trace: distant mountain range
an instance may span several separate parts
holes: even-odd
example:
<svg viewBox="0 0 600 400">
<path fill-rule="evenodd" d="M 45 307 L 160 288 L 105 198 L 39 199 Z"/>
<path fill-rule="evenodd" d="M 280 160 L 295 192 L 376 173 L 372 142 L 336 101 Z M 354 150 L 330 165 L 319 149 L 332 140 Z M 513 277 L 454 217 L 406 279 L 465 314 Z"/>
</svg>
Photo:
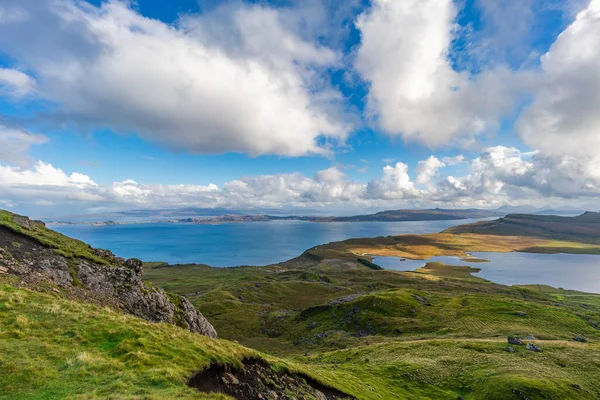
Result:
<svg viewBox="0 0 600 400">
<path fill-rule="evenodd" d="M 213 224 L 235 222 L 245 222 L 291 220 L 317 222 L 373 222 L 377 221 L 386 222 L 477 219 L 499 217 L 509 214 L 524 213 L 546 215 L 578 215 L 584 213 L 584 210 L 562 210 L 540 209 L 529 206 L 504 206 L 497 209 L 412 209 L 390 210 L 370 214 L 347 216 L 283 215 L 273 215 L 267 212 L 259 213 L 246 212 L 239 210 L 193 208 L 171 209 L 148 209 L 132 210 L 112 213 L 56 218 L 43 218 L 47 223 L 55 225 L 83 224 L 100 225 L 112 225 L 150 223 L 178 223 Z"/>
</svg>

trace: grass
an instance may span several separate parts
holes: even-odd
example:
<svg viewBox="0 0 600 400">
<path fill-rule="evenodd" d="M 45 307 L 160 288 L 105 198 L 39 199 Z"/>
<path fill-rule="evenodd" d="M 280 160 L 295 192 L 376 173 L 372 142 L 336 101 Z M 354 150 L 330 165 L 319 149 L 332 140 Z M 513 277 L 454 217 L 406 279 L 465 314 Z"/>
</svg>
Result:
<svg viewBox="0 0 600 400">
<path fill-rule="evenodd" d="M 98 399 L 225 399 L 223 395 L 199 393 L 187 387 L 184 382 L 194 373 L 214 362 L 238 365 L 244 357 L 265 357 L 280 369 L 301 372 L 362 399 L 455 399 L 461 396 L 465 399 L 520 399 L 518 392 L 531 399 L 592 399 L 600 396 L 600 338 L 587 331 L 591 343 L 576 343 L 568 340 L 545 337 L 536 342 L 544 351 L 536 354 L 517 345 L 516 353 L 506 353 L 504 337 L 470 338 L 423 338 L 419 340 L 402 340 L 382 336 L 381 342 L 358 343 L 349 348 L 330 351 L 322 348 L 308 356 L 299 354 L 286 360 L 275 359 L 226 340 L 215 340 L 166 324 L 154 324 L 105 308 L 68 300 L 53 292 L 35 292 L 18 288 L 14 279 L 3 275 L 0 284 L 0 399 L 45 399 L 49 398 Z M 355 301 L 373 312 L 377 311 L 391 319 L 406 306 L 430 308 L 413 297 L 414 293 L 400 290 L 360 297 Z M 462 304 L 461 299 L 428 299 L 442 316 L 450 304 Z M 541 314 L 540 319 L 550 319 L 540 330 L 559 330 L 551 322 L 563 319 Z M 491 303 L 473 297 L 470 302 L 488 307 Z M 473 307 L 473 315 L 495 315 L 490 310 L 480 313 Z M 567 332 L 580 323 L 566 320 Z M 513 305 L 507 299 L 510 308 L 521 308 L 529 303 Z M 494 327 L 499 323 L 492 318 L 487 323 Z M 538 323 L 537 318 L 527 329 Z M 501 316 L 507 321 L 513 316 Z"/>
<path fill-rule="evenodd" d="M 15 222 L 15 218 L 25 218 L 4 210 L 0 210 L 0 225 L 26 236 L 52 249 L 58 254 L 70 258 L 80 258 L 106 265 L 111 265 L 111 261 L 98 256 L 89 245 L 83 242 L 63 235 L 45 227 L 41 224 L 31 221 L 30 225 L 32 229 L 27 229 Z"/>
<path fill-rule="evenodd" d="M 188 266 L 162 268 L 149 271 L 146 277 L 155 281 L 170 282 L 170 290 L 178 291 L 178 286 L 171 278 L 185 276 L 181 288 L 193 292 L 190 282 L 200 282 L 201 291 L 191 297 L 197 306 L 217 328 L 222 337 L 239 340 L 242 344 L 292 360 L 291 365 L 319 376 L 322 380 L 362 399 L 469 399 L 554 399 L 558 398 L 591 399 L 600 397 L 600 295 L 555 289 L 543 286 L 509 287 L 494 284 L 470 275 L 471 270 L 432 263 L 419 272 L 374 271 L 364 266 L 351 267 L 318 263 L 288 267 L 278 266 L 261 269 L 237 268 L 225 269 Z M 534 335 L 543 353 L 528 352 L 524 346 L 516 346 L 516 353 L 505 352 L 506 338 L 510 336 Z M 578 335 L 586 336 L 588 343 L 576 343 L 571 340 Z M 320 277 L 325 277 L 333 283 L 326 283 Z M 345 301 L 331 302 L 345 296 Z"/>
<path fill-rule="evenodd" d="M 240 359 L 254 353 L 232 342 L 213 340 L 167 324 L 153 324 L 109 309 L 67 300 L 54 293 L 40 293 L 16 288 L 4 276 L 0 281 L 0 351 L 0 399 L 43 399 L 54 398 L 119 399 L 208 398 L 187 387 L 185 383 L 192 373 L 214 362 L 239 364 Z"/>
<path fill-rule="evenodd" d="M 305 352 L 359 345 L 369 342 L 380 342 L 388 339 L 405 340 L 436 338 L 495 338 L 504 336 L 533 334 L 545 339 L 566 340 L 580 334 L 599 341 L 600 296 L 572 291 L 542 289 L 538 286 L 524 287 L 509 287 L 492 283 L 471 275 L 476 269 L 468 267 L 452 267 L 432 262 L 416 272 L 376 271 L 362 266 L 352 268 L 321 263 L 302 267 L 268 267 L 257 273 L 254 268 L 218 268 L 183 266 L 148 270 L 144 278 L 160 286 L 166 282 L 165 288 L 187 296 L 212 323 L 222 337 L 235 340 L 263 351 L 284 355 L 297 355 Z M 339 302 L 334 300 L 353 295 L 348 301 Z M 201 282 L 196 288 L 193 282 Z"/>
<path fill-rule="evenodd" d="M 551 342 L 538 342 L 543 349 L 543 353 L 534 353 L 519 346 L 514 354 L 504 351 L 506 344 L 503 340 L 429 340 L 424 341 L 381 343 L 324 353 L 310 357 L 299 357 L 304 363 L 312 366 L 313 371 L 323 376 L 332 376 L 331 383 L 336 382 L 340 388 L 354 388 L 354 392 L 360 399 L 445 399 L 454 400 L 460 397 L 467 399 L 597 399 L 600 395 L 600 379 L 598 373 L 600 359 L 598 355 L 600 348 L 597 344 L 585 346 L 577 343 L 561 341 Z"/>
<path fill-rule="evenodd" d="M 392 256 L 411 259 L 426 259 L 436 256 L 455 256 L 461 258 L 468 258 L 470 252 L 508 252 L 517 251 L 537 253 L 553 253 L 600 254 L 600 244 L 574 242 L 527 236 L 516 236 L 475 233 L 436 233 L 438 234 L 414 235 L 404 235 L 374 238 L 354 239 L 318 246 L 306 252 L 320 259 L 350 259 L 367 254 L 377 256 Z"/>
</svg>

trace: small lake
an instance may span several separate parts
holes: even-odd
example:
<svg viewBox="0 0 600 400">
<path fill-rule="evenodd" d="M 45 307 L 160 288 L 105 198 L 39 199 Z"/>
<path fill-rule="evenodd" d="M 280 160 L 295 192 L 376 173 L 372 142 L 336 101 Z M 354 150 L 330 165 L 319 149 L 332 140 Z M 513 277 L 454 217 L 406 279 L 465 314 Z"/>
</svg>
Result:
<svg viewBox="0 0 600 400">
<path fill-rule="evenodd" d="M 414 234 L 435 233 L 456 225 L 476 222 L 475 218 L 463 220 L 390 222 L 341 222 L 321 223 L 301 221 L 281 221 L 234 223 L 206 225 L 175 223 L 161 223 L 95 226 L 87 225 L 73 225 L 51 226 L 51 228 L 68 236 L 79 239 L 97 248 L 109 249 L 118 256 L 128 258 L 135 257 L 147 261 L 164 261 L 171 264 L 182 263 L 202 263 L 218 267 L 228 267 L 240 265 L 266 265 L 284 261 L 299 256 L 306 250 L 317 245 L 353 238 L 395 235 L 410 233 Z"/>
<path fill-rule="evenodd" d="M 564 254 L 540 254 L 515 252 L 511 253 L 498 253 L 476 252 L 471 254 L 476 257 L 491 261 L 484 263 L 475 263 L 462 261 L 455 257 L 433 257 L 427 260 L 411 260 L 401 261 L 396 257 L 373 257 L 373 262 L 386 269 L 406 271 L 413 271 L 423 266 L 428 262 L 442 262 L 449 265 L 466 265 L 481 269 L 482 271 L 473 275 L 493 282 L 508 285 L 531 284 L 541 284 L 569 289 L 595 293 L 600 293 L 600 256 L 596 255 Z"/>
</svg>

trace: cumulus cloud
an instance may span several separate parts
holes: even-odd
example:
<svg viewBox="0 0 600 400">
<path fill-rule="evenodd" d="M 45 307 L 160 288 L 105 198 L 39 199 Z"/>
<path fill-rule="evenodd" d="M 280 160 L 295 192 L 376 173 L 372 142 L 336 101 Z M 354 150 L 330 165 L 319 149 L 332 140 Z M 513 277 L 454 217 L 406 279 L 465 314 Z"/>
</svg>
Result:
<svg viewBox="0 0 600 400">
<path fill-rule="evenodd" d="M 426 184 L 430 183 L 431 179 L 438 173 L 439 169 L 444 167 L 447 165 L 436 157 L 432 155 L 428 159 L 419 161 L 416 170 L 418 174 L 416 181 L 417 184 Z"/>
<path fill-rule="evenodd" d="M 370 181 L 366 190 L 367 196 L 372 199 L 384 199 L 388 200 L 393 199 L 411 199 L 416 197 L 417 191 L 408 173 L 408 166 L 402 162 L 398 162 L 393 166 L 388 165 L 383 168 L 383 177 L 380 179 Z"/>
<path fill-rule="evenodd" d="M 175 150 L 195 153 L 246 152 L 252 155 L 277 154 L 293 156 L 327 152 L 327 144 L 344 139 L 349 129 L 340 111 L 341 95 L 319 76 L 321 70 L 337 66 L 340 57 L 334 51 L 301 38 L 288 29 L 279 11 L 265 6 L 237 4 L 213 11 L 211 16 L 186 16 L 176 27 L 141 16 L 124 2 L 114 0 L 103 3 L 99 8 L 85 2 L 51 0 L 42 2 L 35 0 L 5 0 L 3 6 L 4 15 L 20 14 L 21 18 L 0 18 L 0 48 L 35 75 L 39 95 L 60 105 L 62 116 L 66 121 L 92 127 L 108 127 L 117 132 L 133 132 Z"/>
<path fill-rule="evenodd" d="M 42 144 L 47 142 L 48 138 L 43 135 L 34 134 L 24 130 L 0 125 L 0 161 L 10 164 L 21 166 L 25 166 L 31 161 L 28 152 L 32 146 Z"/>
<path fill-rule="evenodd" d="M 557 169 L 564 163 L 569 165 L 578 164 L 581 172 L 591 179 L 600 179 L 600 93 L 600 10 L 600 0 L 592 0 L 586 8 L 578 14 L 575 20 L 558 38 L 547 53 L 541 59 L 540 84 L 531 105 L 525 109 L 516 125 L 516 129 L 526 143 L 554 160 Z"/>
<path fill-rule="evenodd" d="M 454 176 L 441 173 L 443 162 L 433 156 L 418 163 L 415 171 L 417 178 L 424 186 L 420 189 L 413 180 L 408 165 L 401 162 L 383 167 L 379 178 L 366 182 L 351 181 L 340 169 L 333 167 L 318 171 L 313 178 L 297 173 L 249 176 L 227 182 L 220 187 L 216 185 L 140 183 L 132 180 L 100 184 L 87 175 L 76 173 L 69 174 L 49 164 L 40 161 L 30 169 L 0 165 L 0 199 L 11 204 L 44 204 L 47 209 L 51 201 L 58 208 L 67 204 L 75 204 L 89 208 L 99 207 L 118 209 L 126 207 L 192 207 L 250 209 L 329 209 L 362 210 L 375 208 L 386 209 L 420 207 L 496 207 L 505 204 L 566 204 L 577 205 L 587 198 L 597 198 L 600 194 L 600 179 L 593 179 L 583 173 L 584 165 L 576 159 L 565 159 L 557 166 L 554 160 L 538 152 L 523 152 L 513 147 L 495 146 L 486 149 L 474 159 L 464 160 L 464 175 Z M 432 180 L 437 171 L 440 179 Z"/>
<path fill-rule="evenodd" d="M 406 139 L 419 141 L 431 146 L 439 146 L 459 137 L 468 137 L 497 127 L 499 118 L 513 107 L 512 101 L 516 87 L 514 74 L 504 67 L 484 71 L 476 76 L 454 70 L 448 57 L 456 26 L 457 10 L 452 0 L 418 0 L 396 1 L 374 0 L 371 9 L 358 16 L 356 24 L 361 33 L 361 41 L 355 63 L 356 69 L 369 84 L 368 107 L 383 130 L 391 134 L 401 134 Z"/>
</svg>

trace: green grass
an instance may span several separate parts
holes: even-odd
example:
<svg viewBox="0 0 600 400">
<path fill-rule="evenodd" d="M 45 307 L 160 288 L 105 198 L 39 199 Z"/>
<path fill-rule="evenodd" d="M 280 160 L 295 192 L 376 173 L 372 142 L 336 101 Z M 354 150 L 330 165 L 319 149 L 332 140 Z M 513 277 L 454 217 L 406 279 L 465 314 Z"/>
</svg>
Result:
<svg viewBox="0 0 600 400">
<path fill-rule="evenodd" d="M 16 288 L 2 276 L 0 285 L 0 399 L 92 398 L 134 399 L 193 398 L 206 398 L 184 384 L 192 374 L 213 362 L 239 364 L 241 359 L 255 353 L 232 342 L 213 340 L 167 324 L 154 324 L 109 309 L 67 300 L 54 293 L 40 293 Z"/>
<path fill-rule="evenodd" d="M 548 335 L 537 342 L 544 352 L 535 354 L 518 345 L 516 353 L 505 353 L 505 338 L 426 338 L 419 340 L 403 340 L 383 335 L 378 343 L 371 337 L 346 349 L 331 351 L 322 348 L 308 356 L 299 355 L 285 360 L 277 360 L 227 340 L 215 340 L 166 324 L 153 324 L 112 310 L 69 300 L 54 292 L 35 292 L 15 287 L 16 279 L 2 276 L 0 283 L 0 399 L 39 399 L 56 398 L 85 399 L 181 399 L 226 398 L 220 395 L 199 393 L 184 384 L 192 374 L 214 362 L 238 365 L 244 357 L 267 357 L 278 369 L 302 372 L 362 399 L 455 399 L 461 396 L 466 399 L 519 399 L 516 390 L 531 399 L 592 399 L 600 397 L 600 339 L 590 331 L 586 333 L 590 343 L 577 343 L 567 340 L 554 340 Z M 360 296 L 356 301 L 360 306 L 391 319 L 420 303 L 411 292 L 386 291 L 382 294 Z M 473 315 L 492 315 L 489 324 L 496 325 L 495 311 L 512 305 L 499 302 L 493 312 L 473 310 Z M 571 328 L 550 327 L 551 321 L 538 329 L 549 331 Z M 575 327 L 580 323 L 566 320 L 564 326 Z M 475 304 L 490 304 L 474 297 Z M 512 316 L 504 315 L 499 320 L 510 320 Z"/>
<path fill-rule="evenodd" d="M 92 248 L 87 244 L 83 242 L 66 236 L 47 228 L 40 224 L 32 221 L 31 225 L 31 229 L 27 229 L 14 222 L 14 218 L 19 216 L 4 210 L 0 210 L 0 225 L 33 239 L 46 246 L 54 250 L 55 253 L 69 258 L 80 258 L 110 266 L 111 261 L 98 256 L 94 253 Z"/>
<path fill-rule="evenodd" d="M 583 344 L 561 341 L 552 342 L 541 341 L 542 353 L 535 353 L 525 350 L 524 346 L 517 346 L 516 353 L 509 353 L 504 350 L 506 343 L 502 340 L 458 340 L 454 339 L 382 343 L 329 352 L 309 357 L 301 357 L 297 359 L 323 377 L 331 377 L 331 382 L 346 390 L 352 389 L 356 396 L 364 400 L 388 399 L 442 399 L 455 400 L 460 396 L 466 400 L 473 399 L 499 400 L 512 399 L 597 399 L 600 395 L 600 346 L 596 344 Z"/>
<path fill-rule="evenodd" d="M 176 293 L 185 294 L 215 327 L 221 336 L 267 352 L 283 355 L 292 355 L 385 341 L 389 339 L 402 340 L 437 338 L 495 338 L 510 335 L 533 335 L 552 340 L 568 340 L 577 335 L 583 335 L 593 340 L 600 340 L 600 295 L 553 289 L 542 290 L 539 286 L 509 287 L 492 283 L 471 275 L 474 269 L 431 264 L 416 272 L 374 271 L 362 266 L 354 268 L 318 264 L 300 267 L 234 268 L 227 269 L 187 266 L 147 270 L 145 278 Z M 353 294 L 354 298 L 344 302 L 328 304 L 334 300 Z"/>
</svg>

